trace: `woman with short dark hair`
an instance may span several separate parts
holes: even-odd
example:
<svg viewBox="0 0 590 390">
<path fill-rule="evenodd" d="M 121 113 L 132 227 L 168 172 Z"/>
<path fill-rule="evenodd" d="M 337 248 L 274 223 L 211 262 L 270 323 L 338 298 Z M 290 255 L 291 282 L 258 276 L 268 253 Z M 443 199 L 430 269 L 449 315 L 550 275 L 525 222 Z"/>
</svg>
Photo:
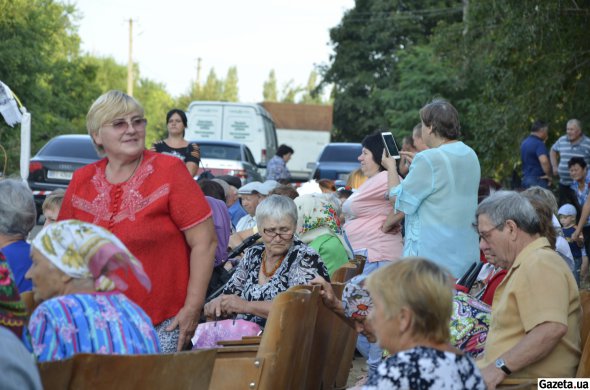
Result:
<svg viewBox="0 0 590 390">
<path fill-rule="evenodd" d="M 292 148 L 282 143 L 277 150 L 276 154 L 267 164 L 267 173 L 266 180 L 275 180 L 282 183 L 286 183 L 290 180 L 291 176 L 286 164 L 291 158 L 294 152 Z"/>
</svg>

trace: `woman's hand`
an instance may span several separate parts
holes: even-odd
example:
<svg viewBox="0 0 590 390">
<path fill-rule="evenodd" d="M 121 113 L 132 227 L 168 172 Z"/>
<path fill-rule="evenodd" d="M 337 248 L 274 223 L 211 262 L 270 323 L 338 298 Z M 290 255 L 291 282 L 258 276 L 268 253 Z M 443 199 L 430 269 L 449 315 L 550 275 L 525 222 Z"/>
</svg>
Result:
<svg viewBox="0 0 590 390">
<path fill-rule="evenodd" d="M 204 313 L 207 319 L 210 320 L 215 320 L 215 319 L 220 317 L 221 315 L 221 307 L 220 305 L 222 296 L 219 296 L 204 305 Z"/>
<path fill-rule="evenodd" d="M 185 306 L 178 313 L 170 325 L 166 329 L 166 331 L 172 331 L 178 327 L 179 329 L 179 337 L 178 342 L 177 351 L 182 351 L 186 344 L 190 341 L 194 334 L 198 323 L 199 316 L 199 312 L 195 311 L 193 308 Z"/>
<path fill-rule="evenodd" d="M 338 313 L 343 313 L 342 302 L 338 299 L 337 299 L 331 286 L 325 279 L 320 276 L 317 276 L 309 282 L 313 286 L 321 286 L 320 296 L 321 296 L 325 306 Z"/>
<path fill-rule="evenodd" d="M 396 171 L 396 162 L 394 158 L 388 155 L 385 149 L 383 151 L 381 165 L 388 171 Z"/>
<path fill-rule="evenodd" d="M 246 307 L 249 302 L 244 300 L 236 295 L 232 294 L 227 295 L 222 295 L 218 298 L 220 298 L 220 307 L 222 315 L 226 316 L 230 316 L 234 314 L 248 313 Z"/>
<path fill-rule="evenodd" d="M 400 156 L 406 160 L 408 164 L 411 164 L 416 154 L 415 152 L 404 151 L 400 151 Z"/>
</svg>

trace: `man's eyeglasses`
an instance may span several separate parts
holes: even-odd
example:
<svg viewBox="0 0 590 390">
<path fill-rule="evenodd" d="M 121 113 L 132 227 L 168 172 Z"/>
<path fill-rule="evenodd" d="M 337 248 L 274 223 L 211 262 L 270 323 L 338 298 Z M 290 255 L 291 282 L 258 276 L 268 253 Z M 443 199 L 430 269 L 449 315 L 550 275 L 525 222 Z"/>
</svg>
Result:
<svg viewBox="0 0 590 390">
<path fill-rule="evenodd" d="M 110 126 L 119 131 L 126 131 L 131 125 L 135 130 L 140 130 L 145 128 L 147 124 L 147 118 L 136 117 L 138 118 L 133 118 L 129 121 L 125 119 L 117 119 L 110 123 L 106 123 L 105 125 Z"/>
<path fill-rule="evenodd" d="M 290 232 L 282 232 L 280 233 L 273 230 L 265 229 L 263 229 L 263 233 L 269 237 L 273 239 L 278 236 L 282 239 L 284 240 L 288 240 L 294 237 L 294 233 Z"/>
<path fill-rule="evenodd" d="M 491 228 L 486 231 L 479 231 L 477 228 L 477 226 L 474 226 L 476 229 L 479 236 L 480 242 L 483 238 L 487 243 L 492 231 L 498 229 L 504 225 L 506 223 L 504 222 L 501 223 Z"/>
</svg>

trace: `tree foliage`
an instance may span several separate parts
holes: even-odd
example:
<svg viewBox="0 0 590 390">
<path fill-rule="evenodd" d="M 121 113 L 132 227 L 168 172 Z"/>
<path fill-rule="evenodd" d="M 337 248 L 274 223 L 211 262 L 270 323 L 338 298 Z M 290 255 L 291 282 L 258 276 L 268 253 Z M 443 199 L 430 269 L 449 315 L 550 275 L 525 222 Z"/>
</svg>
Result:
<svg viewBox="0 0 590 390">
<path fill-rule="evenodd" d="M 509 176 L 519 160 L 519 143 L 528 132 L 532 121 L 539 118 L 549 121 L 552 130 L 549 144 L 562 134 L 568 118 L 590 119 L 585 103 L 590 92 L 590 45 L 585 28 L 590 20 L 590 1 L 550 2 L 539 0 L 509 0 L 501 2 L 482 0 L 446 1 L 423 1 L 357 0 L 355 7 L 345 14 L 340 24 L 331 30 L 330 34 L 335 53 L 330 64 L 321 68 L 323 84 L 334 83 L 334 121 L 339 139 L 356 141 L 376 127 L 389 127 L 404 136 L 419 119 L 418 112 L 421 106 L 436 96 L 449 99 L 459 110 L 464 138 L 478 153 L 485 175 L 491 175 L 499 179 Z"/>
<path fill-rule="evenodd" d="M 276 75 L 274 69 L 270 71 L 268 79 L 264 82 L 263 87 L 263 97 L 264 101 L 273 102 L 278 101 L 277 82 Z"/>
<path fill-rule="evenodd" d="M 127 66 L 118 64 L 111 58 L 99 58 L 81 53 L 76 23 L 76 7 L 52 0 L 0 0 L 0 79 L 9 86 L 32 115 L 32 154 L 55 135 L 69 133 L 86 133 L 86 114 L 93 101 L 101 94 L 111 89 L 126 90 Z M 173 100 L 165 90 L 163 85 L 141 77 L 139 67 L 135 64 L 136 83 L 134 87 L 135 95 L 145 108 L 148 121 L 148 143 L 163 135 L 165 112 L 174 105 Z M 18 127 L 10 128 L 0 119 L 0 143 L 6 149 L 9 159 L 7 170 L 9 174 L 17 172 L 19 168 L 20 134 Z"/>
</svg>

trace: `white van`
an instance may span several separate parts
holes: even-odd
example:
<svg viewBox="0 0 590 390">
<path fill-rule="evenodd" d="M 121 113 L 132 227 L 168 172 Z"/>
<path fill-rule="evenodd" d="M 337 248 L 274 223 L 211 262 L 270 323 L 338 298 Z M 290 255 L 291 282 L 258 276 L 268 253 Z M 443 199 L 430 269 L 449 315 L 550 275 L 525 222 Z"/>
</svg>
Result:
<svg viewBox="0 0 590 390">
<path fill-rule="evenodd" d="M 193 101 L 189 106 L 187 112 L 188 125 L 185 136 L 186 140 L 222 140 L 238 142 L 247 145 L 252 152 L 257 163 L 264 165 L 276 152 L 278 146 L 275 125 L 270 115 L 263 107 L 257 104 L 234 103 L 209 101 Z"/>
</svg>

